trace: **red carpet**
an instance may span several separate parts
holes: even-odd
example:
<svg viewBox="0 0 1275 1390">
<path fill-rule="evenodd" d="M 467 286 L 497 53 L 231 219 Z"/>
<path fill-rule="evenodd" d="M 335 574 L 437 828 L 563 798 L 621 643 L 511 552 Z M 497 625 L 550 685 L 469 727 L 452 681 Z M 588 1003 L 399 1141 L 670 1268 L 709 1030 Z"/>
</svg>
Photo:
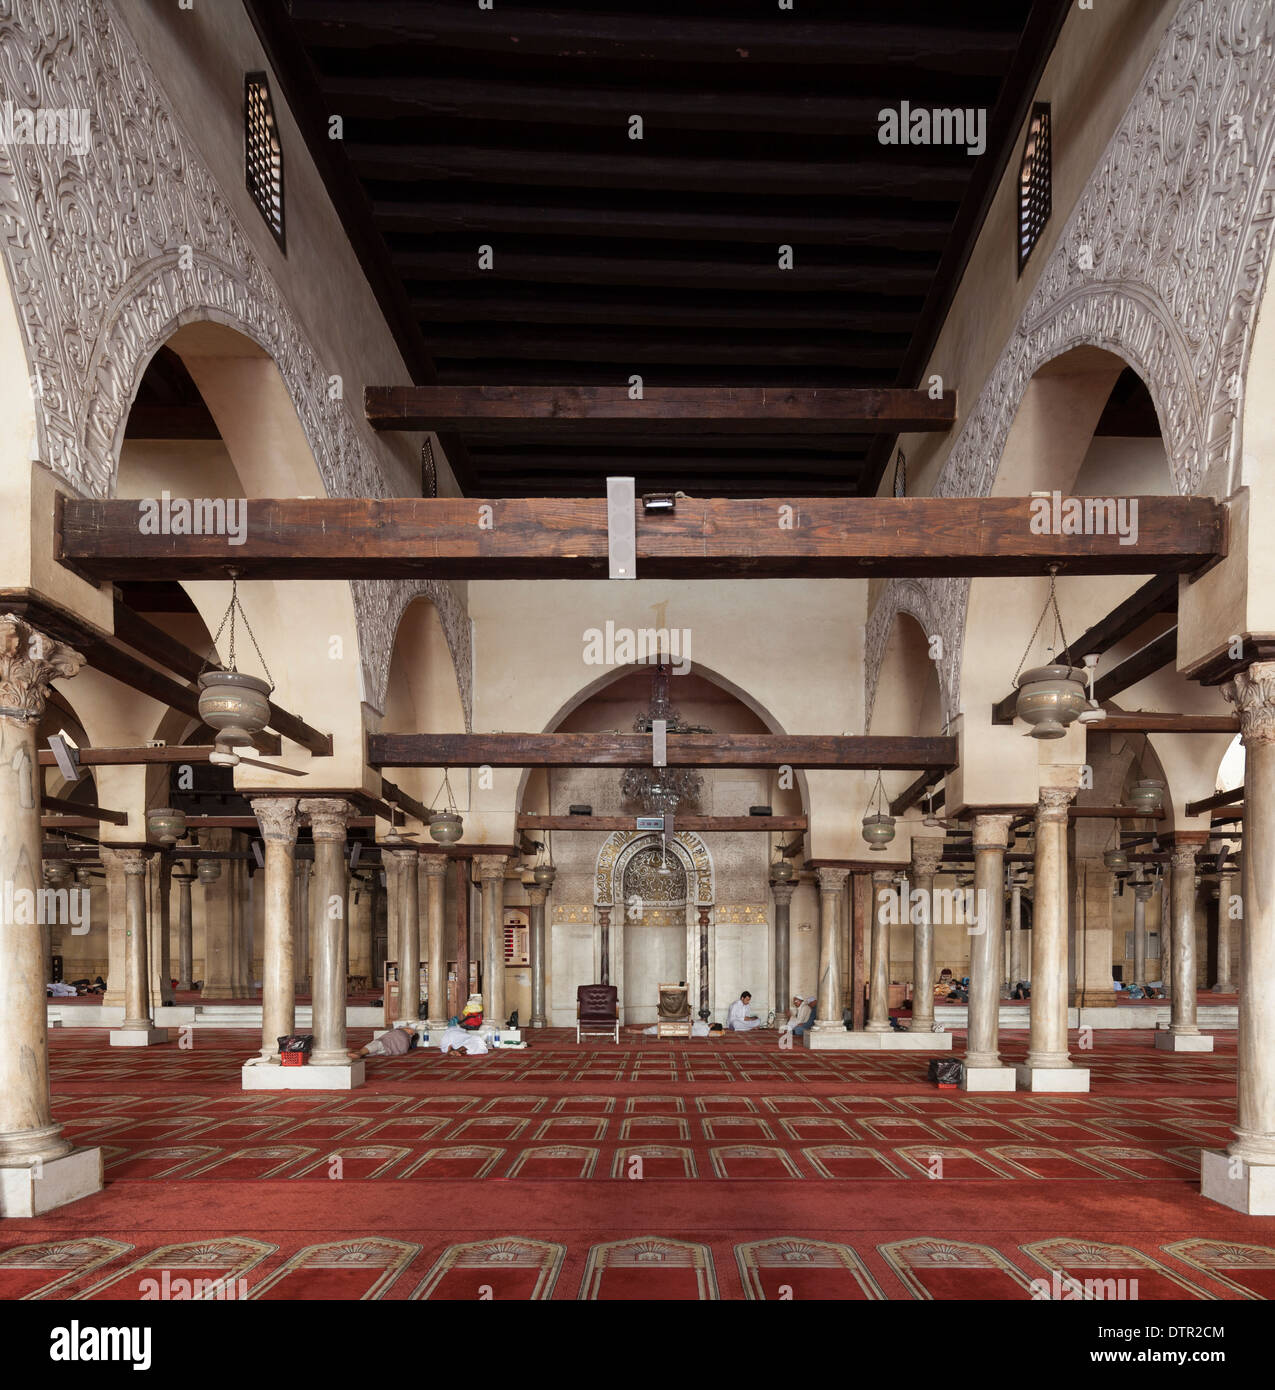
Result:
<svg viewBox="0 0 1275 1390">
<path fill-rule="evenodd" d="M 1234 1039 L 1220 1034 L 1215 1055 L 1155 1053 L 1150 1035 L 1095 1034 L 1092 1095 L 967 1095 L 925 1083 L 925 1057 L 780 1051 L 771 1035 L 672 1043 L 626 1033 L 618 1047 L 591 1039 L 578 1049 L 565 1029 L 528 1034 L 532 1047 L 473 1059 L 426 1053 L 368 1061 L 368 1086 L 354 1093 L 242 1093 L 238 1067 L 255 1049 L 252 1034 L 196 1030 L 193 1048 L 111 1051 L 99 1030 L 57 1030 L 51 1036 L 56 1115 L 76 1142 L 103 1147 L 106 1192 L 42 1218 L 0 1226 L 0 1298 L 139 1298 L 160 1288 L 273 1299 L 374 1298 L 588 1298 L 1031 1298 L 1031 1280 L 1061 1277 L 1138 1281 L 1138 1298 L 1268 1298 L 1275 1290 L 1275 1218 L 1245 1218 L 1198 1197 L 1198 1148 L 1226 1144 L 1234 1108 Z M 1009 1061 L 1025 1053 L 1025 1037 L 1010 1034 L 1003 1048 Z"/>
</svg>

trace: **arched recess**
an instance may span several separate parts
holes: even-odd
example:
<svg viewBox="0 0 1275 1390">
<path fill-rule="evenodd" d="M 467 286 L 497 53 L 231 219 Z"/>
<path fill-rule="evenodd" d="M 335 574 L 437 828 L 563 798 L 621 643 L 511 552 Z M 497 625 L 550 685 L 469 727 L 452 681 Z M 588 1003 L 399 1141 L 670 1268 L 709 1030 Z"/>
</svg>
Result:
<svg viewBox="0 0 1275 1390">
<path fill-rule="evenodd" d="M 974 402 L 933 487 L 934 496 L 989 496 L 1027 386 L 1045 364 L 1078 347 L 1092 347 L 1119 354 L 1148 385 L 1161 426 L 1175 492 L 1228 496 L 1238 480 L 1242 415 L 1253 331 L 1275 244 L 1269 233 L 1269 204 L 1275 193 L 1275 106 L 1266 98 L 1275 80 L 1275 50 L 1269 40 L 1269 14 L 1240 0 L 1182 0 L 1131 103 L 1076 203 L 997 362 Z M 919 580 L 938 623 L 950 669 L 943 682 L 962 704 L 962 655 L 969 581 L 962 579 Z M 899 609 L 898 581 L 888 582 L 869 621 L 866 679 L 869 705 L 893 614 Z"/>
<path fill-rule="evenodd" d="M 661 847 L 661 837 L 657 834 L 635 831 L 617 831 L 608 836 L 599 850 L 595 870 L 595 906 L 610 907 L 623 904 L 625 873 L 634 857 L 644 850 Z M 689 904 L 707 907 L 715 903 L 715 877 L 712 856 L 706 843 L 697 833 L 686 831 L 676 831 L 667 843 L 668 852 L 677 855 L 686 877 Z"/>
<path fill-rule="evenodd" d="M 434 603 L 425 596 L 417 596 L 403 608 L 394 639 L 386 680 L 384 726 L 392 731 L 441 733 L 464 732 L 467 718 L 441 617 Z M 395 773 L 395 781 L 410 795 L 429 803 L 436 793 L 442 778 L 442 769 L 404 768 Z M 464 787 L 453 780 L 453 790 L 461 801 L 461 811 L 469 809 Z"/>
</svg>

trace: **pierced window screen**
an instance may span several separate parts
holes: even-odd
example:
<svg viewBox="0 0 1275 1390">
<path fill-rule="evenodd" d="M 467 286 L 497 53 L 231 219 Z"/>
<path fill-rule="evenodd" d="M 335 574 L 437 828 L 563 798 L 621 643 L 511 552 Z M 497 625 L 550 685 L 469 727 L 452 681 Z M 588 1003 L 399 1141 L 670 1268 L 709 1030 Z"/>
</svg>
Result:
<svg viewBox="0 0 1275 1390">
<path fill-rule="evenodd" d="M 247 189 L 280 248 L 285 249 L 283 154 L 274 115 L 270 91 L 265 72 L 253 72 L 245 76 L 245 173 Z"/>
<path fill-rule="evenodd" d="M 1037 103 L 1033 108 L 1019 173 L 1018 270 L 1021 274 L 1049 218 L 1051 211 L 1051 121 L 1049 104 Z"/>
</svg>

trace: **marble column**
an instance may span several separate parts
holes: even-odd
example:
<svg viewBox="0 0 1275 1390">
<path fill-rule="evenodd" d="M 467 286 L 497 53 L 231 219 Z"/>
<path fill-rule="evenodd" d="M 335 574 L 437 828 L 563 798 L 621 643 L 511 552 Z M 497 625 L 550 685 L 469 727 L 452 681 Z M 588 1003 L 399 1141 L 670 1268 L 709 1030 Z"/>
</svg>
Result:
<svg viewBox="0 0 1275 1390">
<path fill-rule="evenodd" d="M 179 887 L 178 942 L 178 991 L 191 991 L 193 987 L 193 920 L 192 885 L 196 880 L 195 873 L 182 871 L 172 874 Z"/>
<path fill-rule="evenodd" d="M 1012 817 L 1007 814 L 976 814 L 973 821 L 975 919 L 970 931 L 970 974 L 967 1045 L 962 1086 L 967 1090 L 1015 1090 L 1015 1072 L 1003 1065 L 999 1056 L 1000 983 L 1004 916 L 1004 860 Z"/>
<path fill-rule="evenodd" d="M 419 857 L 419 871 L 426 883 L 426 900 L 428 987 L 427 1025 L 431 1032 L 443 1029 L 449 1020 L 446 942 L 445 902 L 446 879 L 450 860 L 443 854 L 423 853 Z"/>
<path fill-rule="evenodd" d="M 1147 972 L 1147 948 L 1146 905 L 1154 892 L 1154 885 L 1149 882 L 1136 882 L 1133 887 L 1134 893 L 1133 917 L 1134 921 L 1134 949 L 1133 982 L 1141 986 L 1145 985 Z"/>
<path fill-rule="evenodd" d="M 1163 988 L 1163 998 L 1171 1001 L 1173 993 L 1172 968 L 1172 953 L 1174 905 L 1171 874 L 1167 872 L 1161 878 L 1159 929 L 1159 972 Z"/>
<path fill-rule="evenodd" d="M 610 927 L 611 909 L 606 907 L 596 907 L 599 930 L 599 953 L 600 957 L 599 982 L 604 985 L 609 984 Z"/>
<path fill-rule="evenodd" d="M 1172 977 L 1171 1020 L 1169 1030 L 1156 1030 L 1155 1044 L 1158 1049 L 1173 1051 L 1212 1051 L 1213 1036 L 1200 1033 L 1197 1021 L 1196 914 L 1196 855 L 1204 840 L 1194 838 L 1189 841 L 1176 841 L 1170 852 L 1173 909 L 1171 971 Z"/>
<path fill-rule="evenodd" d="M 934 964 L 933 899 L 934 879 L 942 857 L 944 840 L 937 837 L 913 839 L 912 847 L 910 916 L 913 928 L 913 990 L 911 1032 L 932 1033 L 934 1025 L 934 987 L 936 982 Z"/>
<path fill-rule="evenodd" d="M 816 870 L 820 900 L 820 952 L 817 997 L 817 1016 L 812 1031 L 823 1032 L 843 1032 L 841 966 L 839 958 L 840 930 L 842 907 L 841 901 L 849 871 L 841 868 L 822 867 Z"/>
<path fill-rule="evenodd" d="M 475 860 L 481 886 L 482 904 L 484 969 L 483 978 L 484 1031 L 504 1029 L 507 1019 L 505 1004 L 505 959 L 503 921 L 503 898 L 506 857 L 502 855 L 476 855 Z"/>
<path fill-rule="evenodd" d="M 1009 958 L 1009 982 L 1011 993 L 1023 977 L 1022 886 L 1016 876 L 1011 883 L 1010 902 Z"/>
<path fill-rule="evenodd" d="M 231 964 L 231 924 L 230 901 L 233 886 L 229 866 L 232 861 L 221 859 L 219 878 L 203 884 L 205 957 L 202 997 L 206 999 L 224 1000 L 233 998 Z M 216 830 L 208 833 L 208 849 L 229 850 L 231 831 Z"/>
<path fill-rule="evenodd" d="M 12 886 L 15 911 L 0 912 L 0 1215 L 32 1216 L 40 1185 L 35 1176 L 73 1149 L 52 1118 L 47 1045 L 47 1009 L 41 933 L 35 923 L 36 913 L 16 910 L 20 893 L 34 904 L 40 902 L 42 842 L 37 730 L 45 709 L 51 680 L 72 678 L 84 664 L 82 655 L 31 628 L 16 615 L 0 616 L 0 879 Z"/>
<path fill-rule="evenodd" d="M 148 849 L 102 847 L 102 857 L 112 856 L 123 871 L 125 886 L 125 922 L 126 944 L 124 1004 L 124 1019 L 118 1027 L 111 1030 L 110 1043 L 116 1046 L 144 1046 L 168 1041 L 168 1030 L 156 1028 L 152 1018 L 149 961 L 148 886 L 148 859 L 152 852 Z"/>
<path fill-rule="evenodd" d="M 299 823 L 296 798 L 257 796 L 251 801 L 264 844 L 264 928 L 261 1059 L 278 1063 L 278 1038 L 295 1032 L 295 970 L 293 928 L 295 904 L 294 857 Z"/>
<path fill-rule="evenodd" d="M 152 857 L 148 866 L 150 999 L 152 1010 L 175 1003 L 172 982 L 170 932 L 171 928 L 171 900 L 172 858 L 168 852 L 162 850 Z"/>
<path fill-rule="evenodd" d="M 298 810 L 309 819 L 314 843 L 314 873 L 312 895 L 312 939 L 314 948 L 313 1015 L 314 1045 L 309 1065 L 350 1068 L 351 1062 L 347 1050 L 346 1000 L 348 965 L 348 942 L 346 912 L 346 873 L 344 857 L 347 823 L 353 812 L 351 804 L 340 798 L 302 799 Z"/>
<path fill-rule="evenodd" d="M 396 861 L 398 886 L 397 899 L 398 918 L 395 924 L 395 947 L 398 964 L 399 994 L 399 1017 L 409 1021 L 417 1021 L 420 1013 L 420 977 L 421 947 L 418 870 L 419 851 L 414 846 L 389 851 L 390 856 Z"/>
<path fill-rule="evenodd" d="M 295 860 L 294 865 L 295 881 L 294 898 L 294 995 L 308 995 L 311 987 L 310 928 L 310 897 L 309 890 L 313 866 L 310 860 Z"/>
<path fill-rule="evenodd" d="M 1222 688 L 1225 696 L 1237 708 L 1246 755 L 1244 842 L 1242 865 L 1243 926 L 1239 944 L 1237 1059 L 1237 1117 L 1233 1139 L 1226 1153 L 1202 1152 L 1202 1195 L 1251 1215 L 1275 1215 L 1275 993 L 1270 986 L 1275 977 L 1275 662 L 1257 662 L 1240 672 Z"/>
<path fill-rule="evenodd" d="M 1075 788 L 1041 787 L 1035 820 L 1035 908 L 1033 924 L 1029 1047 L 1026 1062 L 1016 1068 L 1018 1083 L 1031 1091 L 1088 1091 L 1089 1071 L 1073 1065 L 1068 1053 L 1068 861 L 1067 840 L 1069 808 L 1076 794 Z"/>
<path fill-rule="evenodd" d="M 549 888 L 542 886 L 528 886 L 527 891 L 529 906 L 529 955 L 531 982 L 531 1008 L 528 1026 L 535 1028 L 547 1027 L 546 1005 L 545 944 L 545 910 Z"/>
<path fill-rule="evenodd" d="M 711 1007 L 710 955 L 709 948 L 709 934 L 711 905 L 700 905 L 697 910 L 698 945 L 699 949 L 699 979 L 700 1017 L 706 1017 Z"/>
<path fill-rule="evenodd" d="M 788 1020 L 790 1013 L 790 914 L 791 902 L 796 889 L 796 882 L 790 881 L 771 883 L 771 889 L 774 901 L 774 937 L 775 1021 L 776 1027 L 782 1027 Z"/>
<path fill-rule="evenodd" d="M 875 870 L 872 874 L 871 954 L 868 1008 L 865 1032 L 882 1033 L 891 1031 L 889 1018 L 890 942 L 892 914 L 887 905 L 889 895 L 897 892 L 895 870 Z"/>
<path fill-rule="evenodd" d="M 1212 988 L 1213 992 L 1224 993 L 1234 993 L 1235 985 L 1232 976 L 1232 929 L 1231 906 L 1233 875 L 1229 872 L 1219 874 L 1217 925 L 1216 980 Z"/>
</svg>

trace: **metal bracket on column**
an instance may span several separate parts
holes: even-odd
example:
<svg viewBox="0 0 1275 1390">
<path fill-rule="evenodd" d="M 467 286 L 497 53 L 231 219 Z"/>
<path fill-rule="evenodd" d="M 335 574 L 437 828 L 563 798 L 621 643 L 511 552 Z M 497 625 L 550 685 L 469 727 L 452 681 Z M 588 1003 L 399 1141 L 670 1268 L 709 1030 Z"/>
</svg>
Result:
<svg viewBox="0 0 1275 1390">
<path fill-rule="evenodd" d="M 631 477 L 609 477 L 607 481 L 607 500 L 609 559 L 609 577 L 613 579 L 636 579 L 636 558 L 635 479 Z"/>
</svg>

